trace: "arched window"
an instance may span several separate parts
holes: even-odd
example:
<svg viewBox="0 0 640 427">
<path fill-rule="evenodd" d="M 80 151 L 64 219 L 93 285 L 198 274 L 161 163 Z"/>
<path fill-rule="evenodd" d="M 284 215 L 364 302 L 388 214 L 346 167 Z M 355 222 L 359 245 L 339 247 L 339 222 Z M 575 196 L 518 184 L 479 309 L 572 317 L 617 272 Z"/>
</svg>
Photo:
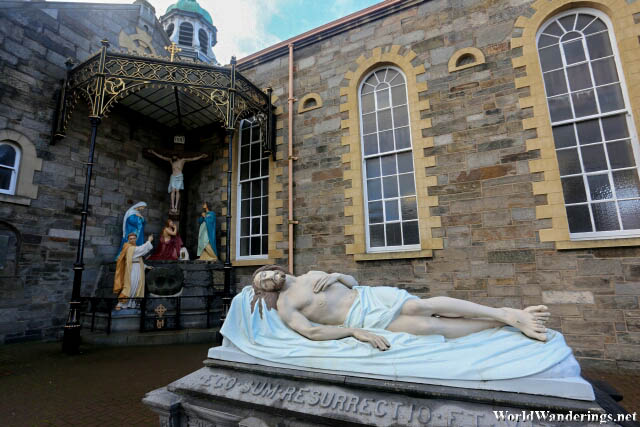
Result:
<svg viewBox="0 0 640 427">
<path fill-rule="evenodd" d="M 392 67 L 384 67 L 369 74 L 364 80 L 359 89 L 361 127 L 361 146 L 363 158 L 363 172 L 367 251 L 413 250 L 420 248 L 420 241 L 417 210 L 417 202 L 406 86 L 404 75 L 397 69 Z"/>
<path fill-rule="evenodd" d="M 240 132 L 240 148 L 238 158 L 239 168 L 238 190 L 237 188 L 238 211 L 236 229 L 236 259 L 247 258 L 266 258 L 268 254 L 268 192 L 269 158 L 268 154 L 262 151 L 262 138 L 260 126 L 257 120 L 251 119 L 241 121 Z"/>
<path fill-rule="evenodd" d="M 0 193 L 14 195 L 15 194 L 18 175 L 20 162 L 21 153 L 18 146 L 7 142 L 0 142 Z"/>
<path fill-rule="evenodd" d="M 201 52 L 206 55 L 208 50 L 208 36 L 206 32 L 202 29 L 200 29 L 198 33 L 198 35 L 200 47 Z"/>
<path fill-rule="evenodd" d="M 193 25 L 187 22 L 185 22 L 179 25 L 179 44 L 186 46 L 192 46 L 193 40 Z"/>
<path fill-rule="evenodd" d="M 173 33 L 175 27 L 173 23 L 172 23 L 168 25 L 165 31 L 166 31 L 168 37 L 171 37 Z"/>
<path fill-rule="evenodd" d="M 542 25 L 537 37 L 537 45 L 544 81 L 570 234 L 572 240 L 640 235 L 640 181 L 638 177 L 638 142 L 631 115 L 613 33 L 608 18 L 600 12 L 592 9 L 574 9 L 556 16 Z"/>
</svg>

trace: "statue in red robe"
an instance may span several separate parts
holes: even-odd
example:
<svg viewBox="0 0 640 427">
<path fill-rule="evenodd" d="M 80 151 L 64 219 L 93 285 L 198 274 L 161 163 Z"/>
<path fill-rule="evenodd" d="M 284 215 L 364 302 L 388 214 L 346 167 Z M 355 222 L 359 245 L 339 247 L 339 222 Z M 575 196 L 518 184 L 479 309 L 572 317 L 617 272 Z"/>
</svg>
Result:
<svg viewBox="0 0 640 427">
<path fill-rule="evenodd" d="M 170 219 L 168 219 L 162 231 L 157 248 L 153 255 L 148 260 L 178 260 L 179 258 L 180 250 L 183 245 L 181 238 L 177 232 L 177 228 L 174 222 Z"/>
</svg>

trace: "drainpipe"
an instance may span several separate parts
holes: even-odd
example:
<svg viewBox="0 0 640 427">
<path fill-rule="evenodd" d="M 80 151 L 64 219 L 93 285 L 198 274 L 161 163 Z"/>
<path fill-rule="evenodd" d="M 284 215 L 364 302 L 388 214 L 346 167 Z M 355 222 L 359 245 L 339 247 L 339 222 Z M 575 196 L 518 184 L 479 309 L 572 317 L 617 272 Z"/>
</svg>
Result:
<svg viewBox="0 0 640 427">
<path fill-rule="evenodd" d="M 289 86 L 288 109 L 288 268 L 290 273 L 294 275 L 294 225 L 299 222 L 294 221 L 293 210 L 293 161 L 298 159 L 293 157 L 293 105 L 295 100 L 293 92 L 293 52 L 294 46 L 292 42 L 289 45 Z"/>
</svg>

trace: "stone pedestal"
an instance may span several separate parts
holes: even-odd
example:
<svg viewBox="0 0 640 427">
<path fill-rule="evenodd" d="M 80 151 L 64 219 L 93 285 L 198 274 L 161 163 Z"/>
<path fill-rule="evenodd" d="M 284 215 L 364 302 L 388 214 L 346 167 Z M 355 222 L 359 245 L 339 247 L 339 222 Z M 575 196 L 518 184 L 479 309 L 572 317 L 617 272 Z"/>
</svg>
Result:
<svg viewBox="0 0 640 427">
<path fill-rule="evenodd" d="M 367 378 L 257 365 L 213 359 L 207 359 L 203 368 L 165 387 L 148 393 L 142 401 L 160 416 L 160 425 L 169 426 L 320 426 L 366 425 L 385 426 L 524 426 L 617 425 L 612 423 L 599 423 L 598 417 L 605 412 L 598 402 L 516 393 L 470 389 Z M 593 418 L 592 422 L 569 423 L 550 418 L 551 414 L 569 414 L 590 414 Z M 546 420 L 537 418 L 546 415 Z"/>
<path fill-rule="evenodd" d="M 224 276 L 223 265 L 218 263 L 195 261 L 145 261 L 154 268 L 146 273 L 147 291 L 146 318 L 153 323 L 159 315 L 154 309 L 161 304 L 164 308 L 163 317 L 168 320 L 177 316 L 176 297 L 182 297 L 180 301 L 180 328 L 204 328 L 218 326 L 222 310 L 222 299 L 215 299 L 209 308 L 209 325 L 207 325 L 207 312 L 206 297 L 221 292 L 224 288 Z M 103 274 L 94 296 L 98 298 L 107 298 L 113 302 L 110 306 L 106 300 L 100 302 L 99 311 L 83 313 L 82 322 L 85 331 L 90 330 L 93 322 L 93 330 L 104 331 L 110 328 L 110 332 L 132 332 L 140 330 L 140 310 L 123 310 L 119 312 L 111 310 L 115 305 L 115 296 L 112 291 L 116 263 L 103 264 Z M 161 324 L 167 329 L 175 329 L 174 324 L 168 321 Z M 155 328 L 159 331 L 164 328 Z"/>
</svg>

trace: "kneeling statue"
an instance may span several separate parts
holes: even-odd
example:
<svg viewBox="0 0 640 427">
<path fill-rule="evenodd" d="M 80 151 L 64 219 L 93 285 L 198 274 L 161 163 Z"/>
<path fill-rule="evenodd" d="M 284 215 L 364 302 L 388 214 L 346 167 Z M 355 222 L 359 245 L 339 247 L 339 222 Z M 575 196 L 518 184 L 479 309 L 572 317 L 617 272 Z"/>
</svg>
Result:
<svg viewBox="0 0 640 427">
<path fill-rule="evenodd" d="M 284 323 L 299 334 L 311 340 L 320 341 L 353 337 L 383 351 L 390 349 L 390 344 L 386 338 L 364 329 L 385 329 L 391 332 L 401 332 L 417 335 L 441 335 L 447 338 L 458 338 L 477 332 L 506 325 L 516 328 L 530 338 L 541 341 L 547 341 L 545 323 L 551 315 L 543 305 L 528 307 L 523 310 L 508 308 L 494 308 L 467 301 L 446 297 L 437 297 L 421 299 L 399 288 L 380 286 L 358 286 L 358 282 L 350 275 L 312 271 L 298 277 L 288 275 L 280 266 L 265 266 L 255 271 L 252 284 L 255 294 L 251 308 L 263 297 L 268 309 L 276 308 L 278 314 Z"/>
</svg>

